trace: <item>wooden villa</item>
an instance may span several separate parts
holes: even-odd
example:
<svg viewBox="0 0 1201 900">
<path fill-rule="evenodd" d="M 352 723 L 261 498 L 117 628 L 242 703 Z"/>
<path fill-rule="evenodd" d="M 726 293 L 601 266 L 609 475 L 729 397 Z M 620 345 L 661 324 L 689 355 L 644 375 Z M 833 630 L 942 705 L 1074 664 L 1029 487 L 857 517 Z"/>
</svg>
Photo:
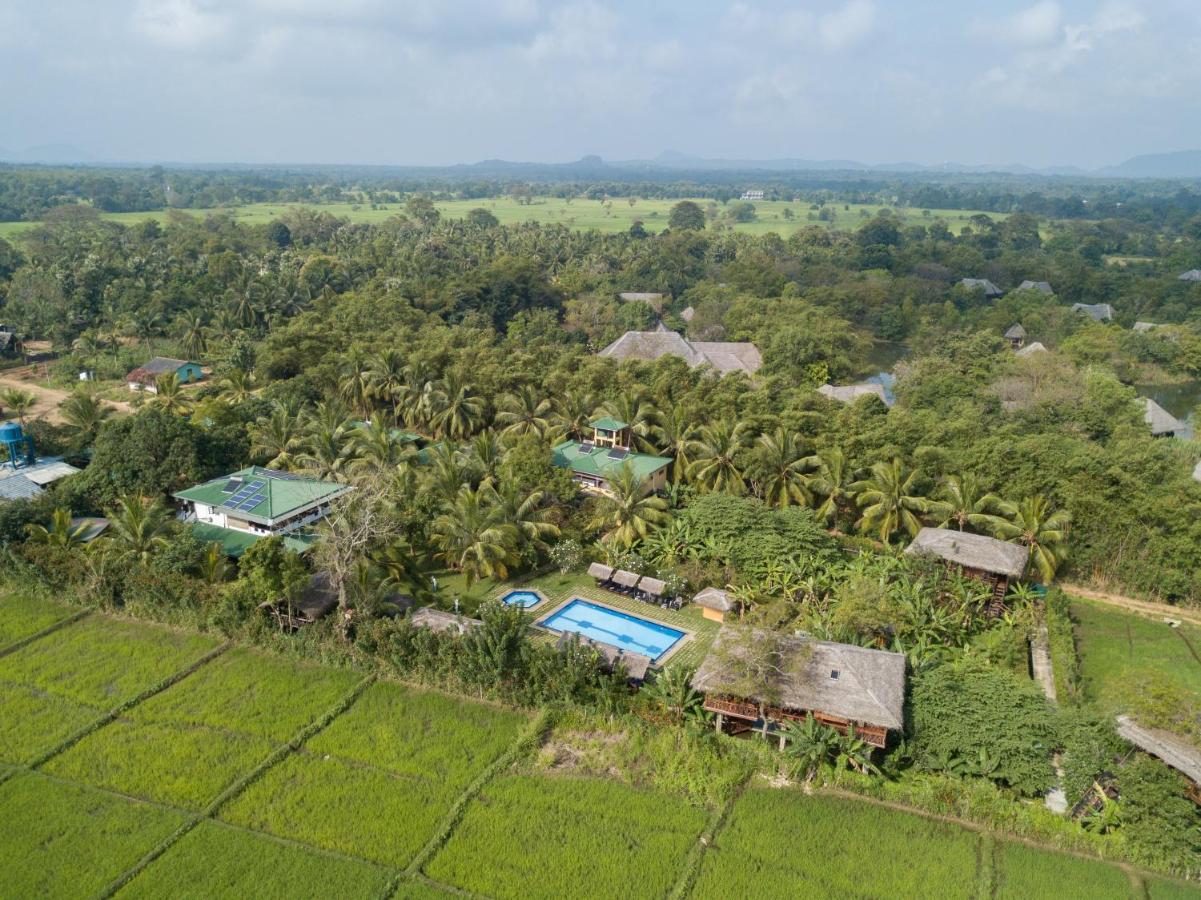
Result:
<svg viewBox="0 0 1201 900">
<path fill-rule="evenodd" d="M 737 670 L 739 657 L 751 652 L 730 642 L 736 640 L 731 629 L 722 629 L 692 680 L 693 687 L 704 694 L 704 708 L 716 715 L 716 730 L 734 734 L 752 732 L 775 733 L 788 721 L 800 722 L 810 717 L 845 734 L 853 728 L 855 735 L 873 747 L 885 748 L 889 732 L 902 730 L 906 661 L 904 654 L 818 640 L 806 635 L 778 637 L 767 632 L 753 631 L 755 638 L 778 642 L 771 668 L 776 673 L 760 686 L 750 688 Z"/>
<path fill-rule="evenodd" d="M 1024 575 L 1028 560 L 1029 549 L 1023 545 L 1010 543 L 985 536 L 950 529 L 923 527 L 904 552 L 909 555 L 936 557 L 966 576 L 989 584 L 994 599 L 989 608 L 990 614 L 1000 614 L 1004 608 L 1003 601 L 1010 585 Z"/>
</svg>

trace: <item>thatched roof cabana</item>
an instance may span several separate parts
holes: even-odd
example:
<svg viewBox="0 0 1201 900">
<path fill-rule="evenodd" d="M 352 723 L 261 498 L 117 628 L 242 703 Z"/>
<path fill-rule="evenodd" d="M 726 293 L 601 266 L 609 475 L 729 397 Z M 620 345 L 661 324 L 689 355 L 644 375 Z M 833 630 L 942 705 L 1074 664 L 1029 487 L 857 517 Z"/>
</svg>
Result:
<svg viewBox="0 0 1201 900">
<path fill-rule="evenodd" d="M 1116 717 L 1117 730 L 1119 735 L 1139 749 L 1158 758 L 1167 765 L 1182 773 L 1197 785 L 1201 785 L 1201 750 L 1179 737 L 1164 731 L 1143 727 L 1128 716 L 1121 715 Z"/>
<path fill-rule="evenodd" d="M 610 579 L 615 570 L 612 566 L 608 566 L 599 562 L 593 562 L 588 566 L 587 573 L 590 576 L 600 581 L 606 581 Z"/>
<path fill-rule="evenodd" d="M 1023 575 L 1028 559 L 1029 549 L 1022 545 L 1009 543 L 988 537 L 950 529 L 923 527 L 906 550 L 905 554 L 933 556 L 962 567 L 1015 579 Z"/>
<path fill-rule="evenodd" d="M 661 597 L 666 587 L 665 581 L 647 576 L 643 576 L 638 586 L 640 590 L 653 597 Z"/>
<path fill-rule="evenodd" d="M 594 641 L 572 632 L 563 632 L 556 642 L 556 647 L 561 650 L 575 642 L 594 649 L 604 661 L 606 668 L 610 670 L 619 662 L 624 664 L 629 680 L 639 682 L 643 681 L 652 663 L 650 658 L 641 654 L 626 652 L 620 648 Z"/>
<path fill-rule="evenodd" d="M 627 588 L 634 588 L 638 583 L 641 577 L 639 574 L 623 570 L 615 570 L 611 577 L 613 582 Z"/>
<path fill-rule="evenodd" d="M 1043 281 L 1023 280 L 1016 290 L 1022 291 L 1027 290 L 1036 290 L 1048 295 L 1055 294 L 1049 282 Z"/>
<path fill-rule="evenodd" d="M 779 673 L 773 679 L 770 690 L 748 690 L 736 670 L 738 657 L 747 653 L 746 648 L 729 643 L 737 639 L 733 630 L 727 626 L 721 630 L 708 654 L 692 679 L 693 688 L 704 693 L 736 697 L 793 711 L 820 713 L 887 730 L 902 729 L 906 662 L 903 654 L 814 639 L 810 636 L 776 636 L 758 629 L 752 633 L 756 640 L 777 641 L 779 656 Z"/>
<path fill-rule="evenodd" d="M 695 595 L 692 602 L 697 605 L 705 608 L 724 613 L 736 609 L 736 603 L 727 590 L 714 587 L 707 587 Z"/>
<path fill-rule="evenodd" d="M 425 628 L 438 632 L 448 632 L 460 634 L 464 634 L 482 625 L 480 620 L 467 617 L 429 607 L 423 607 L 412 611 L 409 620 L 414 626 Z"/>
<path fill-rule="evenodd" d="M 1004 338 L 1011 340 L 1023 340 L 1027 337 L 1027 333 L 1024 328 L 1019 322 L 1010 327 L 1004 334 Z"/>
<path fill-rule="evenodd" d="M 963 278 L 959 283 L 960 286 L 969 290 L 981 290 L 987 299 L 994 299 L 1003 296 L 1003 292 L 996 284 L 985 278 Z"/>
</svg>

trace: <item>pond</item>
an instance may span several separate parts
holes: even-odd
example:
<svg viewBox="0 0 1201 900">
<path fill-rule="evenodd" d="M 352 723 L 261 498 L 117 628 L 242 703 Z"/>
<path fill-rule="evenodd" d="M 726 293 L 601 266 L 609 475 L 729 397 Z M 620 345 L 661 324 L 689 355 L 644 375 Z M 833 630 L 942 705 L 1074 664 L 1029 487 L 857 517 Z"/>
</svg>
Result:
<svg viewBox="0 0 1201 900">
<path fill-rule="evenodd" d="M 887 403 L 891 405 L 895 400 L 893 389 L 895 378 L 893 371 L 897 362 L 904 358 L 910 352 L 908 346 L 900 343 L 879 341 L 874 344 L 867 357 L 867 364 L 859 375 L 859 380 L 865 383 L 878 384 L 883 387 Z"/>
</svg>

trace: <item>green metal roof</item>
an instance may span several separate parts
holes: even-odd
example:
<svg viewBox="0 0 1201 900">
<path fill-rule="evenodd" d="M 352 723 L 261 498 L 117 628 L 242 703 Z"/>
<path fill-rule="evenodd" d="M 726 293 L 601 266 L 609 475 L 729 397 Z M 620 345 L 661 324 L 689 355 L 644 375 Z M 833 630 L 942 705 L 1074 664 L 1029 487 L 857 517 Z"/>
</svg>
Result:
<svg viewBox="0 0 1201 900">
<path fill-rule="evenodd" d="M 594 428 L 609 431 L 619 431 L 629 427 L 628 423 L 623 422 L 614 418 L 606 416 L 590 422 L 590 426 Z"/>
<path fill-rule="evenodd" d="M 216 479 L 175 493 L 175 498 L 222 508 L 227 512 L 252 521 L 267 523 L 282 519 L 297 511 L 321 501 L 333 498 L 349 490 L 347 485 L 307 478 L 295 474 L 255 467 L 249 467 Z M 256 480 L 263 482 L 262 488 L 252 496 L 263 495 L 263 499 L 253 506 L 236 509 L 229 505 L 237 493 L 224 490 L 232 479 L 241 479 L 245 486 Z"/>
<path fill-rule="evenodd" d="M 191 526 L 196 537 L 203 542 L 216 542 L 221 544 L 223 553 L 228 557 L 238 558 L 253 544 L 265 536 L 261 536 L 233 529 L 225 528 L 213 524 L 196 522 Z M 284 536 L 283 543 L 286 548 L 300 554 L 306 552 L 317 539 L 317 535 L 310 532 L 301 532 Z"/>
<path fill-rule="evenodd" d="M 556 446 L 553 451 L 553 461 L 556 466 L 569 467 L 575 472 L 586 475 L 608 479 L 614 476 L 628 462 L 637 478 L 644 479 L 672 463 L 672 459 L 642 453 L 630 452 L 622 459 L 610 457 L 610 447 L 595 447 L 589 452 L 583 452 L 581 442 L 566 441 Z"/>
</svg>

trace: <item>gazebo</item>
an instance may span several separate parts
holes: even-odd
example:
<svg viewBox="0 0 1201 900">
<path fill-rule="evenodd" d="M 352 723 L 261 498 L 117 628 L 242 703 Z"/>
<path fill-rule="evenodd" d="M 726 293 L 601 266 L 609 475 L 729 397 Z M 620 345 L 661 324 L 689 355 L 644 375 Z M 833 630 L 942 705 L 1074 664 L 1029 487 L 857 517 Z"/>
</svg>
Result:
<svg viewBox="0 0 1201 900">
<path fill-rule="evenodd" d="M 725 614 L 737 609 L 737 603 L 726 590 L 715 587 L 707 587 L 694 596 L 693 603 L 701 608 L 703 617 L 713 621 L 724 622 Z"/>
</svg>

